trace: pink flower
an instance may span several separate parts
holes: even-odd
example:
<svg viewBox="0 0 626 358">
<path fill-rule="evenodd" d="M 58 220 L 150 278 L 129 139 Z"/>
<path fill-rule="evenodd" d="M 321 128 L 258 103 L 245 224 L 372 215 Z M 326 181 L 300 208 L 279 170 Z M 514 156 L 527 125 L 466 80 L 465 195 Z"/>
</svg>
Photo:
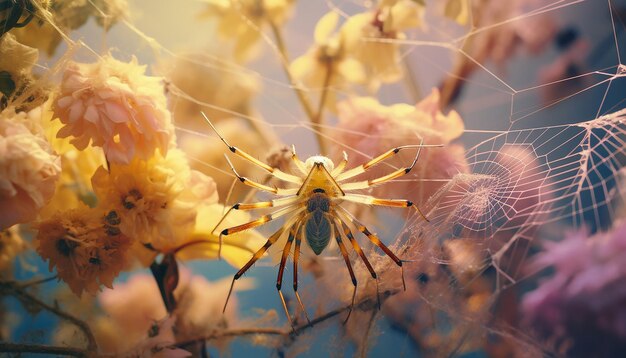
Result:
<svg viewBox="0 0 626 358">
<path fill-rule="evenodd" d="M 144 340 L 153 326 L 159 322 L 165 322 L 168 315 L 156 282 L 152 276 L 145 274 L 136 274 L 125 283 L 116 285 L 115 289 L 102 292 L 99 297 L 100 304 L 109 319 L 100 323 L 100 333 L 99 345 L 107 352 L 122 352 L 145 347 Z M 202 276 L 194 275 L 184 267 L 180 267 L 180 281 L 174 293 L 178 306 L 171 316 L 176 319 L 171 322 L 175 327 L 177 334 L 175 338 L 170 324 L 168 330 L 163 329 L 159 331 L 160 341 L 174 343 L 178 339 L 194 338 L 224 325 L 231 325 L 236 321 L 237 311 L 237 300 L 235 294 L 231 297 L 226 312 L 221 313 L 230 287 L 231 277 L 217 282 L 211 282 Z M 235 287 L 236 291 L 251 287 L 251 280 L 244 279 Z"/>
<path fill-rule="evenodd" d="M 153 155 L 157 148 L 165 156 L 174 136 L 170 112 L 168 111 L 161 78 L 145 76 L 145 66 L 139 66 L 135 57 L 128 63 L 121 62 L 108 55 L 93 64 L 70 63 L 64 73 L 60 91 L 53 105 L 54 115 L 65 125 L 56 136 L 63 138 L 71 136 L 75 137 L 70 141 L 79 149 L 84 149 L 91 141 L 93 145 L 102 147 L 108 160 L 115 163 L 128 163 L 136 156 L 142 159 L 147 159 Z"/>
<path fill-rule="evenodd" d="M 55 185 L 61 172 L 60 159 L 53 151 L 49 143 L 41 136 L 33 134 L 26 125 L 25 113 L 16 113 L 12 108 L 7 108 L 0 115 L 0 213 L 0 231 L 18 223 L 23 223 L 35 219 L 39 211 L 51 198 L 55 190 Z"/>
<path fill-rule="evenodd" d="M 620 222 L 612 231 L 588 237 L 583 231 L 570 234 L 561 242 L 547 244 L 544 252 L 539 254 L 529 267 L 535 270 L 550 267 L 554 268 L 554 274 L 540 282 L 539 287 L 525 296 L 522 303 L 523 312 L 528 322 L 539 331 L 567 349 L 570 356 L 616 356 L 626 348 L 626 269 L 626 222 Z"/>
<path fill-rule="evenodd" d="M 424 148 L 415 167 L 409 176 L 401 179 L 412 179 L 396 183 L 389 183 L 376 190 L 376 195 L 410 199 L 418 203 L 423 202 L 441 186 L 439 179 L 448 179 L 458 173 L 467 171 L 467 165 L 464 156 L 464 150 L 461 145 L 449 143 L 462 135 L 464 128 L 463 121 L 457 112 L 451 111 L 445 116 L 439 109 L 439 92 L 434 88 L 431 94 L 415 106 L 406 104 L 382 105 L 374 98 L 366 97 L 355 98 L 338 103 L 339 122 L 332 140 L 344 146 L 335 148 L 337 158 L 343 149 L 349 154 L 349 167 L 358 165 L 397 146 L 406 145 L 418 145 L 421 137 L 427 145 L 444 144 L 445 148 Z M 408 149 L 398 153 L 399 159 L 392 159 L 387 162 L 397 167 L 409 165 L 415 155 L 415 149 Z M 394 169 L 382 163 L 367 171 L 372 178 L 389 173 Z"/>
</svg>

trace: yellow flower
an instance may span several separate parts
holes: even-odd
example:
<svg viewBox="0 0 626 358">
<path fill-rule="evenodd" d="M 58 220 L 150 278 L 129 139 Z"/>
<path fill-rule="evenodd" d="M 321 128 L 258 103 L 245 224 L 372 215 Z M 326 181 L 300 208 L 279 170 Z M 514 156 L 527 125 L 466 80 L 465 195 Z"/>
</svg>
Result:
<svg viewBox="0 0 626 358">
<path fill-rule="evenodd" d="M 92 294 L 96 293 L 101 285 L 111 288 L 114 279 L 127 264 L 127 252 L 132 241 L 120 232 L 119 226 L 120 218 L 114 210 L 104 214 L 98 210 L 83 207 L 59 213 L 37 225 L 37 251 L 44 260 L 49 260 L 49 271 L 56 267 L 59 279 L 65 281 L 73 292 L 79 296 L 85 291 Z"/>
<path fill-rule="evenodd" d="M 376 89 L 380 83 L 394 82 L 400 79 L 402 75 L 400 52 L 400 45 L 392 40 L 402 40 L 407 36 L 401 31 L 418 26 L 422 23 L 422 19 L 424 12 L 424 7 L 411 0 L 391 2 L 387 1 L 374 11 L 355 15 L 349 18 L 340 30 L 345 42 L 346 51 L 363 65 L 371 85 Z"/>
<path fill-rule="evenodd" d="M 251 48 L 257 43 L 260 38 L 260 32 L 265 24 L 270 23 L 280 27 L 286 20 L 294 0 L 203 0 L 209 7 L 200 15 L 203 17 L 214 17 L 218 18 L 218 32 L 220 36 L 226 39 L 234 39 L 235 43 L 234 53 L 235 57 L 238 61 L 246 61 L 249 57 Z"/>
<path fill-rule="evenodd" d="M 361 63 L 350 57 L 346 50 L 343 37 L 333 34 L 338 26 L 339 16 L 336 12 L 329 12 L 320 19 L 316 26 L 314 35 L 315 45 L 305 54 L 295 59 L 290 65 L 290 70 L 294 78 L 307 86 L 317 89 L 321 89 L 325 87 L 335 87 L 340 88 L 344 86 L 348 83 L 360 83 L 364 81 L 365 76 Z M 331 103 L 334 99 L 334 96 L 328 96 Z"/>
<path fill-rule="evenodd" d="M 195 224 L 196 207 L 201 201 L 216 202 L 217 198 L 214 181 L 208 177 L 198 172 L 190 170 L 183 152 L 177 149 L 171 149 L 165 158 L 157 154 L 147 161 L 136 159 L 128 165 L 112 165 L 109 172 L 101 166 L 92 177 L 92 183 L 101 208 L 118 212 L 121 219 L 120 229 L 126 235 L 143 244 L 148 244 L 160 252 L 166 252 L 183 240 L 191 233 Z"/>
<path fill-rule="evenodd" d="M 53 121 L 53 113 L 50 107 L 52 101 L 48 101 L 43 105 L 27 113 L 31 124 L 40 124 L 43 129 L 43 134 L 50 143 L 53 149 L 61 158 L 61 166 L 62 170 L 56 186 L 55 192 L 50 201 L 40 212 L 41 217 L 48 218 L 56 212 L 78 207 L 84 203 L 92 207 L 96 205 L 96 199 L 91 186 L 91 177 L 98 167 L 105 164 L 104 155 L 100 149 L 95 147 L 88 147 L 83 150 L 79 150 L 71 144 L 70 138 L 57 138 L 56 134 L 63 125 L 58 121 Z"/>
</svg>

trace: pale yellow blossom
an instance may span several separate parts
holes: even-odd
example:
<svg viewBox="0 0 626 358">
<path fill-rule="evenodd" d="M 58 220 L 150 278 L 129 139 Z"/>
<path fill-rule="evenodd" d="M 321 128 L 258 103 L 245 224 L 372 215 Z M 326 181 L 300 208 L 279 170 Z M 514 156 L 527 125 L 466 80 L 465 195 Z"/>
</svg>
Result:
<svg viewBox="0 0 626 358">
<path fill-rule="evenodd" d="M 166 157 L 157 154 L 148 161 L 136 159 L 128 165 L 112 165 L 108 171 L 102 166 L 96 171 L 92 179 L 92 183 L 101 208 L 117 211 L 122 219 L 120 227 L 124 234 L 144 244 L 149 244 L 157 250 L 162 251 L 170 248 L 189 234 L 192 230 L 195 222 L 196 208 L 199 200 L 192 190 L 188 189 L 192 174 L 183 152 L 177 149 L 171 149 Z M 208 195 L 197 187 L 197 192 L 204 197 Z"/>
<path fill-rule="evenodd" d="M 403 31 L 421 25 L 425 7 L 410 0 L 396 1 L 392 4 L 383 4 L 373 11 L 354 15 L 349 18 L 341 28 L 341 33 L 345 42 L 346 52 L 361 63 L 365 69 L 368 80 L 373 89 L 377 88 L 380 83 L 394 82 L 400 79 L 403 73 L 401 64 L 400 45 L 393 40 L 403 40 L 407 37 Z"/>
<path fill-rule="evenodd" d="M 218 33 L 222 38 L 234 41 L 234 52 L 235 58 L 239 61 L 244 61 L 250 58 L 250 54 L 251 50 L 261 37 L 261 33 L 266 24 L 272 24 L 279 27 L 283 25 L 289 14 L 293 4 L 294 0 L 203 0 L 207 5 L 207 9 L 201 13 L 201 17 L 214 17 L 218 19 Z"/>
<path fill-rule="evenodd" d="M 290 65 L 289 69 L 294 78 L 306 86 L 318 90 L 331 88 L 336 89 L 343 89 L 347 84 L 362 83 L 365 79 L 365 74 L 361 63 L 351 57 L 346 48 L 344 38 L 339 34 L 335 34 L 339 20 L 339 15 L 334 12 L 329 12 L 320 19 L 316 26 L 314 36 L 315 42 L 312 48 L 305 54 L 295 59 Z M 334 90 L 327 94 L 331 104 L 334 102 Z"/>
</svg>

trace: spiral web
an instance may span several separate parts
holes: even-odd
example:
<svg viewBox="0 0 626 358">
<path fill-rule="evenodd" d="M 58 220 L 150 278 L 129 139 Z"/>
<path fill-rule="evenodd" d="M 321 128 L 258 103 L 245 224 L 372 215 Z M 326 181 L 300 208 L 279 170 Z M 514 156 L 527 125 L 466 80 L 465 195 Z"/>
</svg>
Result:
<svg viewBox="0 0 626 358">
<path fill-rule="evenodd" d="M 375 223 L 379 232 L 397 236 L 396 245 L 404 241 L 402 233 L 422 232 L 422 238 L 440 242 L 462 238 L 471 240 L 481 248 L 483 263 L 477 275 L 494 268 L 497 278 L 497 286 L 490 299 L 495 303 L 506 289 L 523 283 L 529 274 L 523 269 L 527 258 L 545 240 L 559 240 L 566 230 L 606 231 L 621 213 L 626 159 L 626 108 L 624 101 L 626 2 L 607 0 L 533 1 L 510 12 L 496 22 L 472 28 L 450 25 L 450 19 L 428 20 L 428 30 L 413 32 L 402 42 L 403 57 L 412 69 L 419 93 L 440 85 L 445 78 L 461 81 L 463 88 L 449 106 L 461 113 L 465 123 L 464 135 L 456 142 L 464 145 L 469 170 L 446 179 L 431 179 L 438 186 L 433 196 L 425 197 L 420 204 L 431 222 L 401 218 L 403 229 L 387 228 L 380 220 Z M 195 20 L 194 15 L 203 8 L 201 2 L 180 3 L 180 14 L 168 12 L 166 4 L 139 1 L 131 4 L 131 20 L 118 25 L 105 35 L 91 23 L 75 34 L 64 56 L 52 59 L 43 66 L 54 73 L 59 68 L 52 63 L 62 63 L 72 56 L 93 59 L 103 47 L 114 46 L 114 55 L 121 57 L 139 56 L 140 62 L 157 65 L 164 60 L 179 61 L 177 66 L 194 65 L 206 69 L 207 73 L 227 74 L 243 81 L 255 81 L 259 87 L 253 102 L 254 112 L 223 107 L 197 98 L 171 83 L 168 89 L 177 96 L 195 103 L 200 108 L 238 118 L 262 131 L 274 133 L 285 144 L 297 143 L 297 150 L 304 157 L 315 153 L 315 129 L 305 118 L 294 94 L 294 88 L 284 76 L 276 41 L 266 29 L 255 29 L 261 33 L 260 57 L 249 66 L 242 65 L 221 54 L 219 46 L 208 43 L 213 25 Z M 568 54 L 552 42 L 542 54 L 532 55 L 522 49 L 510 49 L 510 57 L 501 64 L 466 52 L 466 44 L 539 17 L 549 16 L 562 27 L 577 28 L 588 47 L 577 49 L 572 64 L 561 78 L 543 82 L 535 75 Z M 311 43 L 314 24 L 326 11 L 336 11 L 345 17 L 373 5 L 356 1 L 298 2 L 294 16 L 287 24 L 287 45 L 292 58 L 305 52 Z M 415 103 L 416 91 L 406 91 L 400 83 L 383 87 L 377 96 L 385 103 Z M 260 303 L 279 310 L 272 283 L 275 271 L 272 267 L 259 274 L 259 293 L 270 298 Z M 410 347 L 408 333 L 384 332 L 369 348 L 372 354 L 379 353 L 399 338 L 403 347 Z M 178 124 L 177 131 L 208 141 L 216 140 L 198 114 L 196 124 Z M 200 162 L 208 175 L 234 177 L 224 162 L 205 162 L 189 153 L 191 160 Z M 503 326 L 491 327 L 483 322 L 485 330 L 505 337 L 519 333 Z M 444 265 L 449 263 L 444 257 L 430 251 L 417 257 Z M 177 51 L 195 47 L 209 47 L 208 51 L 196 57 Z M 411 174 L 397 182 L 420 184 L 430 179 Z M 443 310 L 454 311 L 452 303 L 431 303 L 425 295 L 424 300 Z M 399 157 L 386 165 L 398 169 L 409 157 Z M 454 71 L 458 61 L 473 68 L 472 72 Z M 333 143 L 341 150 L 359 151 L 348 143 Z M 373 140 L 395 140 L 366 133 L 355 133 Z M 303 88 L 307 94 L 319 95 L 325 88 Z M 336 130 L 332 113 L 325 129 Z M 327 90 L 340 96 L 349 94 L 335 87 Z M 242 198 L 242 188 L 235 186 L 231 194 Z M 411 355 L 411 348 L 404 348 L 403 353 Z M 262 159 L 265 153 L 251 153 Z M 252 303 L 243 296 L 243 305 Z M 246 149 L 247 143 L 235 143 Z"/>
</svg>

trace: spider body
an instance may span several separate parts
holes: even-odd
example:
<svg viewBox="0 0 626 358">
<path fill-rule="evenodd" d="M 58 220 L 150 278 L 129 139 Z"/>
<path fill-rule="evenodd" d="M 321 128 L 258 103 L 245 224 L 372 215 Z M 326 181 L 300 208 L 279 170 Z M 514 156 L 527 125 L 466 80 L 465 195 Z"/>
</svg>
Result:
<svg viewBox="0 0 626 358">
<path fill-rule="evenodd" d="M 306 240 L 313 252 L 317 255 L 321 254 L 330 241 L 332 232 L 331 226 L 332 220 L 332 214 L 329 212 L 331 208 L 331 200 L 323 189 L 317 188 L 312 191 L 311 196 L 307 199 L 307 214 L 304 219 L 305 235 Z"/>
<path fill-rule="evenodd" d="M 353 234 L 354 228 L 368 238 L 370 242 L 379 248 L 402 269 L 402 261 L 373 233 L 347 210 L 341 204 L 345 202 L 350 202 L 371 205 L 406 208 L 413 207 L 422 218 L 428 220 L 411 201 L 400 199 L 382 199 L 352 192 L 388 182 L 409 173 L 415 165 L 424 144 L 396 147 L 362 164 L 346 170 L 348 159 L 345 153 L 342 161 L 336 167 L 330 158 L 318 155 L 310 157 L 304 162 L 299 159 L 292 146 L 292 158 L 299 175 L 287 173 L 263 163 L 247 153 L 229 144 L 217 131 L 208 118 L 204 116 L 209 124 L 231 152 L 268 172 L 275 178 L 285 182 L 288 187 L 281 188 L 256 182 L 239 175 L 230 161 L 226 158 L 233 172 L 242 183 L 262 191 L 275 194 L 279 197 L 272 200 L 253 203 L 238 203 L 232 206 L 216 226 L 217 229 L 232 210 L 251 210 L 265 208 L 277 208 L 276 210 L 259 218 L 221 231 L 220 240 L 225 236 L 263 225 L 282 216 L 288 217 L 282 227 L 268 237 L 267 241 L 234 276 L 224 309 L 232 292 L 234 284 L 277 240 L 287 233 L 287 240 L 283 248 L 276 285 L 283 307 L 291 324 L 291 319 L 281 290 L 284 270 L 293 245 L 293 286 L 295 295 L 301 308 L 306 316 L 306 311 L 298 292 L 298 263 L 303 235 L 307 244 L 317 256 L 321 254 L 332 240 L 335 240 L 347 267 L 353 286 L 352 306 L 356 296 L 357 281 L 348 254 L 346 242 L 354 249 L 373 278 L 377 280 L 377 275 Z M 386 175 L 374 179 L 346 182 L 365 172 L 371 167 L 407 148 L 417 148 L 417 153 L 412 163 L 408 167 L 397 169 Z M 440 147 L 440 145 L 429 145 L 429 147 Z"/>
</svg>

